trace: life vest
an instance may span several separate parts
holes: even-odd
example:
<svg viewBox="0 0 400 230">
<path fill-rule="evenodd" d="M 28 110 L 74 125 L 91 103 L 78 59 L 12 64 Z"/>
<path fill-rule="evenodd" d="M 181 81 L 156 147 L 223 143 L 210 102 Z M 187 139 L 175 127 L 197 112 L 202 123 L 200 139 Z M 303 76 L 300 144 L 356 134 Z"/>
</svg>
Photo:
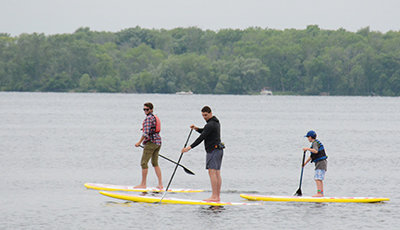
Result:
<svg viewBox="0 0 400 230">
<path fill-rule="evenodd" d="M 160 120 L 157 115 L 151 114 L 149 115 L 151 115 L 155 118 L 156 122 L 155 130 L 154 128 L 150 128 L 150 134 L 159 133 L 160 133 L 161 129 L 161 124 Z M 142 128 L 143 131 L 144 129 L 144 127 L 145 121 L 143 121 Z"/>
<path fill-rule="evenodd" d="M 161 124 L 160 120 L 157 115 L 152 115 L 154 116 L 156 120 L 156 124 L 155 133 L 160 133 L 161 129 Z"/>
<path fill-rule="evenodd" d="M 318 150 L 317 154 L 311 153 L 311 157 L 312 161 L 310 162 L 317 162 L 321 160 L 327 159 L 328 158 L 325 152 L 323 144 L 318 140 L 313 141 L 316 142 L 317 142 L 318 146 Z M 312 149 L 312 146 L 311 147 Z"/>
</svg>

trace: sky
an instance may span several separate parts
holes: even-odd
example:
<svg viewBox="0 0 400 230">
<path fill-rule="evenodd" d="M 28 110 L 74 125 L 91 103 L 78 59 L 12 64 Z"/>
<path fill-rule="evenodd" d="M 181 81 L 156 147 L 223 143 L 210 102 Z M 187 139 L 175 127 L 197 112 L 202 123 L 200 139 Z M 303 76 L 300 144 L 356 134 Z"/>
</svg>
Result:
<svg viewBox="0 0 400 230">
<path fill-rule="evenodd" d="M 43 33 L 47 35 L 70 33 L 81 27 L 88 27 L 93 31 L 104 31 L 117 32 L 129 28 L 138 26 L 142 28 L 153 29 L 171 29 L 179 27 L 185 28 L 195 26 L 204 30 L 210 29 L 216 31 L 227 28 L 238 29 L 245 29 L 251 27 L 271 28 L 280 30 L 289 29 L 304 29 L 309 25 L 318 25 L 321 29 L 334 30 L 342 28 L 353 32 L 369 26 L 370 30 L 385 33 L 391 30 L 400 31 L 400 0 L 140 0 L 5 0 L 0 0 L 0 33 L 7 33 L 13 36 L 18 36 L 23 33 Z"/>
</svg>

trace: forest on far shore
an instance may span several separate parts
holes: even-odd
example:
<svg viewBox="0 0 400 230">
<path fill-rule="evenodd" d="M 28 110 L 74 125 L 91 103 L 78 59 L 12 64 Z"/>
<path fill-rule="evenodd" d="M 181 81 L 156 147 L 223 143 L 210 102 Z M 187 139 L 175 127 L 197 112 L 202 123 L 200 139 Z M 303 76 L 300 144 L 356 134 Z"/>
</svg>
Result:
<svg viewBox="0 0 400 230">
<path fill-rule="evenodd" d="M 81 27 L 71 34 L 62 34 L 48 35 L 33 33 L 12 37 L 6 33 L 0 33 L 0 91 L 81 92 L 167 93 L 175 93 L 181 91 L 191 91 L 196 94 L 258 94 L 263 87 L 268 87 L 276 94 L 301 95 L 367 95 L 400 96 L 400 31 L 383 32 L 371 31 L 369 27 L 362 28 L 356 32 L 349 32 L 342 28 L 337 30 L 324 30 L 315 25 L 310 25 L 304 30 L 291 29 L 281 30 L 253 27 L 242 30 L 238 29 L 204 30 L 195 27 L 166 29 L 146 29 L 139 27 L 125 29 L 118 32 L 100 32 Z"/>
</svg>

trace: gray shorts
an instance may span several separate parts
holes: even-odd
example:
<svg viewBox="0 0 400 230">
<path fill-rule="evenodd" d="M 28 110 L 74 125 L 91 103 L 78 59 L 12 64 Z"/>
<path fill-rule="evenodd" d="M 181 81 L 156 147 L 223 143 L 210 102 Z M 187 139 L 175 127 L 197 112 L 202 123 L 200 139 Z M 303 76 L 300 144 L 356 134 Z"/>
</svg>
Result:
<svg viewBox="0 0 400 230">
<path fill-rule="evenodd" d="M 314 180 L 319 180 L 323 181 L 325 176 L 326 171 L 322 169 L 316 169 L 315 172 L 314 176 Z"/>
<path fill-rule="evenodd" d="M 223 154 L 223 149 L 214 149 L 212 152 L 208 153 L 207 152 L 206 161 L 206 169 L 213 169 L 220 170 L 222 162 Z"/>
</svg>

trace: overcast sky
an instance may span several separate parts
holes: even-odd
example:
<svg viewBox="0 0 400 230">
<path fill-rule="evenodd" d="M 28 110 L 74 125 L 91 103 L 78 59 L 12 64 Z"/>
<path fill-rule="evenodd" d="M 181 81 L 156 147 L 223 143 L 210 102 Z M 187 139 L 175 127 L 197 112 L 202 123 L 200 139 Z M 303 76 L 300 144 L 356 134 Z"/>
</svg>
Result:
<svg viewBox="0 0 400 230">
<path fill-rule="evenodd" d="M 323 29 L 335 30 L 343 28 L 349 31 L 356 31 L 362 28 L 369 26 L 371 30 L 378 31 L 385 33 L 390 30 L 400 31 L 400 0 L 140 0 L 4 0 L 0 0 L 0 32 L 17 36 L 23 33 L 42 33 L 48 34 L 72 33 L 80 27 L 88 27 L 92 30 L 117 32 L 127 28 L 139 26 L 143 28 L 168 29 L 195 26 L 204 30 L 209 29 L 216 31 L 225 28 L 244 29 L 250 27 L 272 28 L 282 30 L 288 28 L 305 29 L 307 25 L 318 25 Z"/>
</svg>

